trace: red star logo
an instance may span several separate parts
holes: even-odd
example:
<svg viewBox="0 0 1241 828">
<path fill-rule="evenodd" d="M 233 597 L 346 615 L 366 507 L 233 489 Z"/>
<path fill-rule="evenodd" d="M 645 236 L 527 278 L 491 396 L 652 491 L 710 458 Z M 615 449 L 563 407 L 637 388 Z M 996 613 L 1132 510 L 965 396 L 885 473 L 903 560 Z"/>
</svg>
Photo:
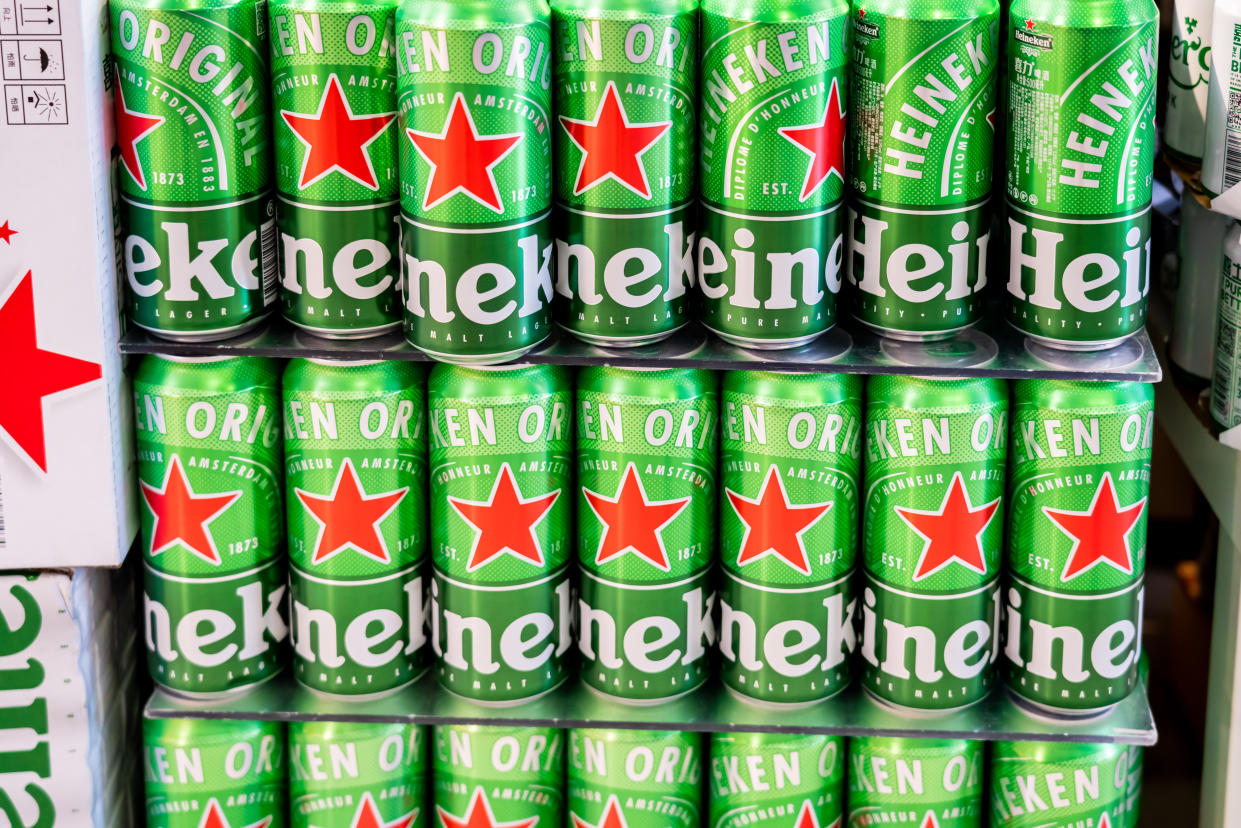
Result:
<svg viewBox="0 0 1241 828">
<path fill-rule="evenodd" d="M 610 795 L 606 802 L 598 826 L 592 825 L 571 812 L 573 828 L 628 828 L 626 820 L 616 795 Z"/>
<path fill-rule="evenodd" d="M 795 821 L 793 828 L 820 828 L 820 825 L 817 814 L 810 800 L 804 800 Z M 839 828 L 840 824 L 840 818 L 832 822 L 829 828 Z"/>
<path fill-rule="evenodd" d="M 588 504 L 605 527 L 596 556 L 596 564 L 601 564 L 629 550 L 666 572 L 671 569 L 660 532 L 691 502 L 689 497 L 665 501 L 649 501 L 639 476 L 633 463 L 628 463 L 615 497 L 610 497 L 582 488 Z"/>
<path fill-rule="evenodd" d="M 204 809 L 202 818 L 199 824 L 199 828 L 233 828 L 223 812 L 216 798 L 211 798 Z M 273 816 L 266 816 L 244 828 L 267 828 L 273 820 Z M 242 826 L 236 828 L 243 828 Z"/>
<path fill-rule="evenodd" d="M 809 163 L 800 198 L 804 202 L 834 173 L 843 180 L 843 155 L 845 128 L 845 117 L 837 82 L 833 79 L 823 118 L 820 123 L 801 126 L 789 126 L 778 128 L 778 133 L 811 158 Z"/>
<path fill-rule="evenodd" d="M 449 502 L 457 512 L 476 532 L 466 572 L 472 572 L 505 552 L 539 566 L 545 562 L 535 534 L 535 527 L 560 496 L 560 489 L 530 498 L 523 498 L 516 484 L 510 465 L 506 462 L 502 465 L 487 501 L 470 501 L 449 497 Z"/>
<path fill-rule="evenodd" d="M 1110 819 L 1105 811 L 1100 813 L 1098 820 L 1097 820 L 1095 828 L 1111 828 Z"/>
<path fill-rule="evenodd" d="M 43 472 L 47 472 L 46 439 L 43 419 L 45 398 L 100 378 L 102 369 L 99 364 L 39 349 L 34 307 L 32 273 L 28 271 L 17 282 L 7 299 L 0 300 L 0 375 L 4 382 L 4 391 L 0 395 L 0 433 L 10 441 L 17 451 L 27 457 Z"/>
<path fill-rule="evenodd" d="M 124 99 L 123 88 L 118 71 L 116 78 L 115 91 L 115 117 L 117 138 L 122 164 L 139 188 L 145 192 L 147 184 L 137 153 L 136 145 L 165 122 L 166 118 L 137 112 L 128 108 Z"/>
<path fill-rule="evenodd" d="M 934 812 L 927 811 L 920 825 L 920 828 L 940 828 L 937 818 L 935 816 Z"/>
<path fill-rule="evenodd" d="M 0 227 L 0 240 L 3 240 L 7 245 L 11 245 L 11 237 L 19 232 L 10 228 L 10 223 L 7 219 Z"/>
<path fill-rule="evenodd" d="M 476 788 L 464 817 L 457 817 L 437 805 L 436 810 L 442 828 L 533 828 L 539 822 L 537 816 L 526 819 L 503 823 L 497 822 L 491 808 L 487 797 L 482 788 Z"/>
<path fill-rule="evenodd" d="M 1025 23 L 1026 30 L 1034 30 L 1035 26 L 1035 22 L 1031 19 L 1027 19 Z"/>
<path fill-rule="evenodd" d="M 371 190 L 378 191 L 378 181 L 367 149 L 371 143 L 380 137 L 395 118 L 395 112 L 354 115 L 344 94 L 341 82 L 335 74 L 331 74 L 316 113 L 311 115 L 282 110 L 280 115 L 296 136 L 307 148 L 298 185 L 302 190 L 335 170 Z"/>
<path fill-rule="evenodd" d="M 416 808 L 398 817 L 393 822 L 386 822 L 382 819 L 372 794 L 368 791 L 364 793 L 349 828 L 409 828 L 416 819 L 420 809 Z"/>
<path fill-rule="evenodd" d="M 858 17 L 860 18 L 864 18 L 866 14 L 865 10 L 863 8 L 859 8 L 858 11 Z"/>
<path fill-rule="evenodd" d="M 391 559 L 379 525 L 397 506 L 409 490 L 407 486 L 392 491 L 369 495 L 363 489 L 350 459 L 345 459 L 334 483 L 332 491 L 327 497 L 298 489 L 294 490 L 297 497 L 320 525 L 311 563 L 318 564 L 349 548 L 382 563 L 389 563 Z"/>
<path fill-rule="evenodd" d="M 771 466 L 760 490 L 758 500 L 752 500 L 726 488 L 725 494 L 739 517 L 746 526 L 737 563 L 741 566 L 772 553 L 802 574 L 809 575 L 811 571 L 805 547 L 801 535 L 819 520 L 831 507 L 830 502 L 792 506 L 776 466 Z"/>
<path fill-rule="evenodd" d="M 462 94 L 456 93 L 449 116 L 442 132 L 438 135 L 407 129 L 408 138 L 432 168 L 422 209 L 431 209 L 459 192 L 497 213 L 503 213 L 503 206 L 494 174 L 494 167 L 510 154 L 523 137 L 520 133 L 480 136 Z"/>
<path fill-rule="evenodd" d="M 641 197 L 650 199 L 651 193 L 642 156 L 672 127 L 672 122 L 630 123 L 614 82 L 609 80 L 592 122 L 560 116 L 559 121 L 570 139 L 582 152 L 573 195 L 581 195 L 609 177 Z"/>
<path fill-rule="evenodd" d="M 1146 502 L 1145 497 L 1122 508 L 1119 503 L 1110 472 L 1105 473 L 1086 512 L 1076 512 L 1043 507 L 1043 511 L 1052 522 L 1074 541 L 1060 580 L 1066 582 L 1104 562 L 1125 574 L 1133 574 L 1133 564 L 1127 536 L 1141 516 Z"/>
<path fill-rule="evenodd" d="M 196 494 L 190 485 L 179 457 L 173 454 L 160 489 L 140 480 L 140 490 L 145 502 L 155 518 L 150 539 L 150 555 L 154 557 L 177 545 L 183 545 L 193 554 L 213 565 L 219 565 L 221 560 L 213 537 L 207 528 L 208 524 L 218 517 L 243 495 L 241 491 Z"/>
<path fill-rule="evenodd" d="M 916 566 L 913 580 L 918 581 L 933 574 L 954 561 L 958 562 L 979 574 L 986 574 L 986 564 L 980 536 L 992 519 L 1000 502 L 999 498 L 976 508 L 970 502 L 961 473 L 956 472 L 938 510 L 920 510 L 897 506 L 893 509 L 925 542 Z"/>
</svg>

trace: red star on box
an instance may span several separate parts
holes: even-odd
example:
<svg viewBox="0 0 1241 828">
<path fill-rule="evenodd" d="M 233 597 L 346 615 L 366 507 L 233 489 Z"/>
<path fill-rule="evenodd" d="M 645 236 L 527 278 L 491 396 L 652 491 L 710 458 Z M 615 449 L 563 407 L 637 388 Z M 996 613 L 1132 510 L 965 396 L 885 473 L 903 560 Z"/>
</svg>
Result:
<svg viewBox="0 0 1241 828">
<path fill-rule="evenodd" d="M 0 240 L 3 240 L 7 245 L 11 245 L 11 238 L 19 232 L 10 227 L 10 223 L 7 219 L 0 227 Z"/>
<path fill-rule="evenodd" d="M 437 806 L 437 814 L 442 828 L 534 828 L 538 821 L 538 816 L 526 819 L 503 823 L 497 822 L 483 788 L 476 788 L 464 817 L 459 817 Z"/>
<path fill-rule="evenodd" d="M 1073 541 L 1061 578 L 1061 582 L 1067 582 L 1101 563 L 1106 563 L 1124 574 L 1132 574 L 1133 566 L 1128 535 L 1140 518 L 1146 502 L 1146 497 L 1124 507 L 1120 506 L 1110 472 L 1104 474 L 1086 511 L 1080 512 L 1043 507 L 1044 514 Z"/>
<path fill-rule="evenodd" d="M 672 126 L 671 120 L 660 122 L 630 123 L 614 82 L 609 81 L 592 121 L 573 119 L 563 116 L 558 119 L 572 142 L 582 151 L 573 195 L 581 195 L 601 182 L 610 178 L 643 198 L 651 198 L 651 193 L 642 157 Z"/>
<path fill-rule="evenodd" d="M 152 558 L 177 545 L 185 546 L 192 554 L 213 565 L 219 565 L 221 561 L 214 539 L 207 526 L 242 496 L 241 490 L 218 493 L 195 493 L 189 483 L 179 456 L 173 455 L 166 471 L 162 487 L 158 489 L 140 480 L 140 490 L 146 504 L 155 517 L 149 545 Z"/>
<path fill-rule="evenodd" d="M 368 791 L 364 793 L 349 828 L 408 828 L 413 824 L 417 817 L 419 810 L 418 807 L 398 817 L 393 821 L 387 822 L 382 819 L 372 794 Z"/>
<path fill-rule="evenodd" d="M 119 71 L 116 76 L 114 104 L 117 139 L 122 164 L 139 188 L 145 192 L 147 184 L 137 153 L 137 144 L 144 139 L 165 122 L 166 118 L 138 112 L 130 109 L 125 102 Z"/>
<path fill-rule="evenodd" d="M 775 466 L 770 466 L 757 500 L 752 500 L 726 488 L 726 495 L 745 527 L 737 565 L 742 566 L 772 553 L 802 574 L 809 575 L 811 571 L 802 535 L 830 509 L 831 503 L 791 505 L 778 470 Z"/>
<path fill-rule="evenodd" d="M 494 167 L 510 154 L 523 138 L 521 133 L 482 136 L 478 132 L 469 109 L 462 95 L 458 92 L 454 97 L 449 117 L 441 134 L 433 134 L 406 129 L 408 137 L 432 169 L 424 199 L 423 209 L 431 209 L 457 193 L 461 193 L 497 213 L 503 213 L 503 205 L 494 175 Z"/>
<path fill-rule="evenodd" d="M 471 573 L 505 552 L 538 566 L 544 565 L 544 558 L 535 535 L 535 527 L 559 497 L 559 489 L 538 496 L 523 498 L 514 478 L 510 465 L 506 461 L 498 474 L 487 501 L 471 501 L 449 497 L 449 502 L 457 512 L 476 532 L 466 571 Z"/>
<path fill-rule="evenodd" d="M 920 510 L 896 506 L 894 510 L 914 532 L 924 539 L 925 543 L 916 565 L 913 580 L 918 581 L 931 575 L 955 561 L 980 574 L 986 574 L 986 564 L 980 536 L 995 515 L 1000 502 L 999 498 L 978 507 L 973 506 L 965 489 L 961 472 L 956 472 L 938 510 Z"/>
<path fill-rule="evenodd" d="M 204 809 L 202 819 L 199 824 L 199 828 L 233 828 L 223 812 L 216 798 L 211 798 Z M 266 816 L 244 828 L 267 828 L 273 820 L 273 816 Z M 236 828 L 243 828 L 241 825 Z"/>
<path fill-rule="evenodd" d="M 41 349 L 38 344 L 35 316 L 32 273 L 28 271 L 15 285 L 8 297 L 0 300 L 0 383 L 4 384 L 0 396 L 0 434 L 6 437 L 19 453 L 27 457 L 43 472 L 47 472 L 46 439 L 44 420 L 45 398 L 101 378 L 100 364 Z"/>
<path fill-rule="evenodd" d="M 573 828 L 628 828 L 622 809 L 616 796 L 611 794 L 606 802 L 599 822 L 597 826 L 589 823 L 571 812 Z"/>
<path fill-rule="evenodd" d="M 312 563 L 319 564 L 349 548 L 382 563 L 389 563 L 391 559 L 379 525 L 397 506 L 409 490 L 407 486 L 396 490 L 369 495 L 363 489 L 351 460 L 347 458 L 343 463 L 329 495 L 323 496 L 295 488 L 296 496 L 321 526 L 312 557 Z"/>
<path fill-rule="evenodd" d="M 822 121 L 811 125 L 781 127 L 777 130 L 779 134 L 811 158 L 809 163 L 800 198 L 804 202 L 823 185 L 829 176 L 833 173 L 843 181 L 844 157 L 845 117 L 837 82 L 833 79 Z"/>
<path fill-rule="evenodd" d="M 335 171 L 372 190 L 378 190 L 378 183 L 368 150 L 369 145 L 381 136 L 396 116 L 395 112 L 355 115 L 351 109 L 338 76 L 331 73 L 315 114 L 311 115 L 282 110 L 280 114 L 285 122 L 307 149 L 304 159 L 298 186 L 303 189 Z"/>
<path fill-rule="evenodd" d="M 633 462 L 626 465 L 621 484 L 613 498 L 582 488 L 588 504 L 605 527 L 596 556 L 596 563 L 601 564 L 630 550 L 665 572 L 671 569 L 660 532 L 691 502 L 689 497 L 665 501 L 649 501 Z"/>
</svg>

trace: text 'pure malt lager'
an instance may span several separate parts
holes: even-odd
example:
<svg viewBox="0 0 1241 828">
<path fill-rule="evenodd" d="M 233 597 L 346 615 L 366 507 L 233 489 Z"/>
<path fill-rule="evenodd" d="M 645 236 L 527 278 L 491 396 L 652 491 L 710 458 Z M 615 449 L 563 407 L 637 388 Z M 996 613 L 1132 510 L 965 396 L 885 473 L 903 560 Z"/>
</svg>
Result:
<svg viewBox="0 0 1241 828">
<path fill-rule="evenodd" d="M 1128 828 L 1130 812 L 1126 795 L 1128 786 L 1130 749 L 1121 744 L 1082 744 L 1059 742 L 995 742 L 990 761 L 990 828 L 1044 828 L 1048 826 L 1080 826 L 1084 828 Z"/>
<path fill-rule="evenodd" d="M 281 250 L 281 298 L 284 317 L 296 325 L 326 338 L 356 338 L 378 334 L 400 325 L 397 127 L 394 39 L 395 0 L 272 0 L 269 5 L 275 159 Z"/>
<path fill-rule="evenodd" d="M 1150 281 L 1150 210 L 1156 137 L 1154 128 L 1158 13 L 1153 0 L 1086 0 L 1069 4 L 1053 0 L 1015 0 L 1010 10 L 1008 51 L 1007 192 L 1009 240 L 1008 319 L 1016 328 L 1042 344 L 1076 351 L 1108 348 L 1143 329 Z"/>
<path fill-rule="evenodd" d="M 1008 390 L 1005 381 L 987 378 L 951 380 L 882 376 L 872 378 L 868 386 L 866 449 L 866 501 L 863 506 L 864 580 L 861 611 L 864 688 L 890 706 L 928 711 L 950 710 L 979 701 L 991 688 L 1000 645 L 1000 564 L 1004 524 L 1003 506 L 1008 428 Z"/>
<path fill-rule="evenodd" d="M 403 723 L 297 721 L 288 724 L 290 828 L 412 828 L 429 824 L 424 805 L 427 772 L 425 730 L 420 726 Z M 227 828 L 247 828 L 235 823 Z"/>
<path fill-rule="evenodd" d="M 939 339 L 978 322 L 984 307 L 991 225 L 990 209 L 995 123 L 999 9 L 998 0 L 944 0 L 914 5 L 901 0 L 878 0 L 855 4 L 853 31 L 848 232 L 850 249 L 846 271 L 852 286 L 854 318 L 884 335 L 905 339 Z"/>
<path fill-rule="evenodd" d="M 587 368 L 578 375 L 577 401 L 578 475 L 578 554 L 581 573 L 578 638 L 583 682 L 595 691 L 632 703 L 652 703 L 678 696 L 700 686 L 708 678 L 707 652 L 714 643 L 712 563 L 715 555 L 716 504 L 717 376 L 701 369 L 623 369 L 600 366 Z"/>
<path fill-rule="evenodd" d="M 144 737 L 146 824 L 151 828 L 284 828 L 289 825 L 286 780 L 286 732 L 284 723 L 209 719 L 146 719 L 143 724 Z"/>
<path fill-rule="evenodd" d="M 985 823 L 982 813 L 984 760 L 983 742 L 968 740 L 872 737 L 850 739 L 849 748 L 848 800 L 848 828 L 865 828 L 876 825 L 901 824 L 916 828 L 981 828 Z"/>
<path fill-rule="evenodd" d="M 836 322 L 836 298 L 841 286 L 845 244 L 840 211 L 844 190 L 844 146 L 847 114 L 848 0 L 785 0 L 760 4 L 723 0 L 706 0 L 702 7 L 700 195 L 701 238 L 698 263 L 703 323 L 728 342 L 754 348 L 784 348 L 806 343 L 830 328 Z"/>
<path fill-rule="evenodd" d="M 459 725 L 440 725 L 434 729 L 434 818 L 420 821 L 419 825 L 435 825 L 439 828 L 559 828 L 565 824 L 565 731 L 556 728 Z"/>
<path fill-rule="evenodd" d="M 551 63 L 550 12 L 546 0 L 404 0 L 397 15 L 397 56 L 405 337 L 414 346 L 440 360 L 467 363 L 505 362 L 531 349 L 549 334 L 553 251 L 550 221 L 552 182 Z"/>
<path fill-rule="evenodd" d="M 1015 382 L 1009 498 L 1008 585 L 1005 592 L 1005 647 L 1007 686 L 1020 702 L 1037 711 L 1068 717 L 1099 714 L 1127 697 L 1137 684 L 1140 654 L 1153 419 L 1153 387 L 1145 383 L 1035 380 Z"/>
<path fill-rule="evenodd" d="M 851 680 L 850 658 L 856 646 L 853 574 L 856 557 L 862 430 L 862 382 L 860 377 L 842 374 L 787 374 L 737 371 L 724 374 L 722 413 L 720 552 L 724 570 L 721 587 L 719 645 L 725 687 L 746 698 L 773 704 L 810 703 L 843 689 Z"/>
<path fill-rule="evenodd" d="M 841 828 L 844 811 L 844 788 L 846 743 L 843 737 L 817 734 L 746 733 L 715 733 L 710 738 L 710 787 L 708 828 Z"/>
<path fill-rule="evenodd" d="M 432 638 L 440 683 L 454 693 L 481 702 L 512 703 L 535 697 L 559 685 L 566 678 L 565 655 L 572 646 L 573 595 L 568 568 L 572 548 L 572 385 L 567 368 L 537 365 L 492 368 L 473 368 L 439 365 L 432 371 L 429 396 L 432 441 L 430 499 L 434 577 L 432 600 Z"/>
<path fill-rule="evenodd" d="M 554 0 L 556 139 L 556 317 L 558 324 L 587 342 L 616 346 L 637 346 L 665 338 L 688 321 L 696 255 L 694 211 L 697 118 L 698 0 Z"/>
<path fill-rule="evenodd" d="M 291 626 L 295 676 L 302 685 L 322 693 L 356 697 L 379 696 L 410 683 L 424 671 L 429 660 L 426 634 L 427 580 L 425 368 L 404 361 L 348 362 L 290 359 L 284 375 L 284 433 L 291 598 Z"/>
<path fill-rule="evenodd" d="M 133 383 L 144 572 L 143 608 L 148 666 L 154 682 L 182 696 L 207 697 L 244 690 L 274 676 L 283 666 L 288 629 L 285 618 L 286 569 L 284 556 L 283 485 L 279 375 L 275 362 L 264 358 L 146 356 Z"/>
<path fill-rule="evenodd" d="M 119 0 L 110 4 L 119 189 L 122 227 L 122 260 L 128 288 L 128 317 L 137 325 L 166 338 L 210 340 L 231 337 L 259 323 L 276 299 L 276 224 L 271 192 L 271 136 L 264 3 L 253 0 Z"/>
<path fill-rule="evenodd" d="M 703 738 L 701 733 L 674 731 L 569 729 L 568 790 L 569 828 L 694 828 L 701 824 Z"/>
</svg>

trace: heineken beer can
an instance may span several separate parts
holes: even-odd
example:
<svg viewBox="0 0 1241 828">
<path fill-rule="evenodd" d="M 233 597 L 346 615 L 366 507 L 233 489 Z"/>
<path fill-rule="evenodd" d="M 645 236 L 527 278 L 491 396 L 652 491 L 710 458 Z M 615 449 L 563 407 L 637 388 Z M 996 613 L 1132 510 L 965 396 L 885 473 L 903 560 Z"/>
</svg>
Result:
<svg viewBox="0 0 1241 828">
<path fill-rule="evenodd" d="M 295 721 L 288 724 L 290 828 L 419 828 L 429 821 L 424 806 L 427 777 L 425 729 L 408 723 L 372 723 L 316 721 Z M 246 828 L 236 823 L 229 828 Z"/>
<path fill-rule="evenodd" d="M 565 730 L 552 728 L 461 725 L 441 725 L 434 728 L 433 762 L 434 778 L 433 806 L 438 828 L 559 828 L 565 824 Z"/>
<path fill-rule="evenodd" d="M 638 346 L 666 338 L 688 321 L 695 274 L 695 167 L 697 143 L 698 0 L 554 0 L 556 144 L 556 319 L 559 325 L 586 342 L 611 346 Z"/>
<path fill-rule="evenodd" d="M 393 47 L 396 0 L 269 0 L 276 177 L 281 242 L 281 300 L 284 317 L 296 326 L 324 337 L 347 339 L 376 335 L 400 325 L 397 127 L 396 123 L 396 65 Z"/>
<path fill-rule="evenodd" d="M 1128 696 L 1137 683 L 1141 641 L 1150 463 L 1154 417 L 1151 385 L 1121 382 L 1022 380 L 1014 384 L 1013 451 L 1009 484 L 1009 516 L 1004 630 L 1007 686 L 1026 709 L 1056 717 L 1074 718 L 1100 714 Z"/>
<path fill-rule="evenodd" d="M 945 380 L 877 375 L 868 385 L 866 449 L 866 502 L 863 506 L 863 583 L 861 617 L 864 688 L 884 705 L 935 713 L 979 702 L 991 688 L 999 650 L 1000 594 L 999 576 L 1003 530 L 1003 505 L 1008 427 L 1008 388 L 1004 381 L 990 378 Z"/>
<path fill-rule="evenodd" d="M 700 733 L 678 731 L 569 729 L 568 787 L 569 828 L 696 828 L 701 825 L 703 737 Z"/>
<path fill-rule="evenodd" d="M 990 764 L 990 828 L 1045 828 L 1049 826 L 1079 826 L 1083 828 L 1127 828 L 1129 821 L 1127 791 L 1129 750 L 1125 745 L 1054 742 L 995 742 L 992 748 Z"/>
<path fill-rule="evenodd" d="M 404 0 L 397 13 L 396 57 L 397 61 L 405 337 L 414 347 L 442 361 L 483 364 L 506 362 L 530 350 L 549 335 L 553 245 L 550 224 L 552 160 L 550 11 L 546 0 Z"/>
<path fill-rule="evenodd" d="M 110 3 L 116 138 L 120 157 L 116 168 L 122 240 L 120 246 L 126 284 L 128 317 L 136 325 L 169 340 L 212 340 L 232 337 L 260 323 L 276 300 L 276 222 L 271 190 L 271 138 L 265 4 L 260 0 L 115 0 Z"/>
<path fill-rule="evenodd" d="M 708 678 L 707 650 L 714 642 L 712 563 L 715 557 L 717 378 L 712 372 L 698 369 L 625 369 L 597 366 L 584 369 L 578 376 L 577 399 L 578 524 L 577 532 L 581 585 L 578 640 L 584 685 L 600 693 L 634 704 L 650 704 L 679 696 L 700 686 Z"/>
<path fill-rule="evenodd" d="M 277 674 L 284 667 L 286 626 L 280 383 L 276 362 L 264 358 L 147 356 L 133 381 L 144 578 L 143 610 L 148 667 L 155 682 L 174 694 L 203 699 L 247 690 Z"/>
<path fill-rule="evenodd" d="M 427 667 L 425 612 L 428 588 L 426 504 L 425 368 L 407 361 L 337 362 L 293 358 L 283 374 L 284 434 L 294 673 L 300 684 L 320 693 L 352 697 L 372 697 L 388 693 L 414 681 Z"/>
<path fill-rule="evenodd" d="M 439 365 L 432 371 L 429 394 L 431 444 L 430 506 L 434 568 L 431 621 L 439 682 L 451 692 L 481 702 L 500 704 L 525 701 L 558 686 L 566 677 L 565 656 L 572 646 L 573 594 L 568 570 L 572 516 L 572 386 L 568 370 L 558 366 L 532 365 L 497 368 L 476 368 Z"/>
<path fill-rule="evenodd" d="M 146 822 L 147 828 L 284 828 L 289 825 L 286 780 L 286 730 L 283 722 L 206 719 L 148 719 L 143 722 Z"/>
<path fill-rule="evenodd" d="M 852 22 L 853 43 L 851 104 L 848 278 L 853 290 L 853 314 L 861 323 L 888 337 L 916 340 L 941 339 L 976 323 L 983 313 L 991 226 L 990 202 L 995 134 L 998 0 L 949 0 L 920 4 L 897 0 L 857 3 Z"/>
<path fill-rule="evenodd" d="M 1020 331 L 1046 346 L 1071 350 L 1098 350 L 1113 346 L 1143 329 L 1150 285 L 1151 203 L 1153 176 L 1158 13 L 1154 0 L 1096 0 L 1066 4 L 1057 0 L 1014 0 L 1010 10 L 1007 68 L 1008 121 L 1007 128 L 1008 163 L 1006 184 L 1009 237 L 1008 321 Z"/>
<path fill-rule="evenodd" d="M 848 685 L 852 677 L 850 661 L 856 644 L 853 575 L 856 558 L 862 427 L 862 378 L 844 374 L 799 374 L 739 371 L 724 374 L 722 417 L 720 552 L 724 569 L 721 588 L 719 644 L 724 685 L 745 699 L 767 704 L 802 704 L 824 699 Z"/>
<path fill-rule="evenodd" d="M 845 741 L 843 737 L 818 734 L 750 733 L 715 733 L 710 738 L 709 820 L 706 828 L 841 828 L 844 814 Z"/>
<path fill-rule="evenodd" d="M 749 348 L 787 348 L 807 343 L 834 325 L 844 259 L 844 236 L 840 212 L 844 191 L 844 157 L 849 0 L 794 0 L 761 4 L 725 0 L 703 1 L 700 69 L 703 85 L 699 189 L 701 232 L 698 266 L 702 323 L 726 341 Z"/>
<path fill-rule="evenodd" d="M 849 739 L 848 828 L 866 828 L 870 826 L 895 824 L 918 828 L 982 828 L 986 824 L 982 812 L 984 754 L 982 742 L 959 739 L 934 739 L 879 737 L 861 737 Z"/>
<path fill-rule="evenodd" d="M 1172 159 L 1191 167 L 1199 167 L 1202 163 L 1205 146 L 1206 113 L 1211 61 L 1211 41 L 1214 0 L 1174 0 L 1171 24 L 1171 40 L 1168 69 L 1167 102 L 1164 121 L 1163 148 Z"/>
<path fill-rule="evenodd" d="M 1213 340 L 1213 367 L 1211 378 L 1210 412 L 1213 420 L 1225 430 L 1241 424 L 1241 224 L 1233 222 L 1224 237 L 1219 270 L 1220 276 L 1215 333 Z M 1200 318 L 1196 324 L 1203 324 Z"/>
</svg>

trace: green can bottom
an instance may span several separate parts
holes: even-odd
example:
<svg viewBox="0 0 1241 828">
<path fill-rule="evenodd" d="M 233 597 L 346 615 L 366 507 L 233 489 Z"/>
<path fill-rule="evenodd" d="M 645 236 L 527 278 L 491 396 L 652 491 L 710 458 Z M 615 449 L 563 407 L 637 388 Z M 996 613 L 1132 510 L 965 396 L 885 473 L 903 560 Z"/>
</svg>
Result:
<svg viewBox="0 0 1241 828">
<path fill-rule="evenodd" d="M 578 340 L 597 347 L 615 349 L 634 348 L 661 342 L 670 338 L 685 327 L 685 323 L 669 330 L 633 337 L 616 337 L 598 336 L 577 331 L 561 323 L 557 323 L 560 328 Z"/>
<path fill-rule="evenodd" d="M 262 313 L 237 326 L 221 329 L 196 332 L 179 332 L 160 329 L 145 326 L 133 319 L 131 315 L 129 320 L 133 325 L 158 338 L 168 341 L 180 343 L 196 343 L 215 342 L 233 339 L 252 332 L 266 323 L 271 315 L 271 309 L 267 309 Z"/>
<path fill-rule="evenodd" d="M 499 365 L 514 361 L 529 353 L 546 342 L 548 337 L 544 338 L 520 348 L 495 354 L 455 354 L 432 350 L 415 343 L 406 336 L 406 341 L 414 348 L 439 362 L 469 367 Z"/>
<path fill-rule="evenodd" d="M 379 326 L 357 329 L 326 329 L 313 327 L 302 324 L 290 319 L 286 315 L 285 320 L 302 332 L 310 334 L 323 339 L 348 341 L 375 338 L 388 334 L 400 328 L 402 324 L 399 320 Z"/>
<path fill-rule="evenodd" d="M 774 339 L 756 339 L 748 337 L 736 336 L 704 324 L 703 327 L 728 344 L 751 350 L 772 351 L 791 349 L 807 345 L 815 341 L 831 330 L 834 325 L 824 329 L 801 337 Z"/>
<path fill-rule="evenodd" d="M 1013 703 L 1027 715 L 1040 720 L 1052 723 L 1082 723 L 1092 721 L 1104 717 L 1113 711 L 1116 706 L 1120 704 L 1123 699 L 1099 708 L 1071 709 L 1053 706 L 1029 699 L 1021 695 L 1010 686 L 1006 688 L 1009 696 Z"/>
<path fill-rule="evenodd" d="M 929 719 L 956 713 L 969 709 L 979 704 L 990 694 L 989 690 L 979 698 L 965 704 L 947 708 L 919 708 L 903 705 L 881 697 L 868 686 L 864 686 L 865 693 L 873 702 L 882 708 L 906 717 Z"/>
</svg>

